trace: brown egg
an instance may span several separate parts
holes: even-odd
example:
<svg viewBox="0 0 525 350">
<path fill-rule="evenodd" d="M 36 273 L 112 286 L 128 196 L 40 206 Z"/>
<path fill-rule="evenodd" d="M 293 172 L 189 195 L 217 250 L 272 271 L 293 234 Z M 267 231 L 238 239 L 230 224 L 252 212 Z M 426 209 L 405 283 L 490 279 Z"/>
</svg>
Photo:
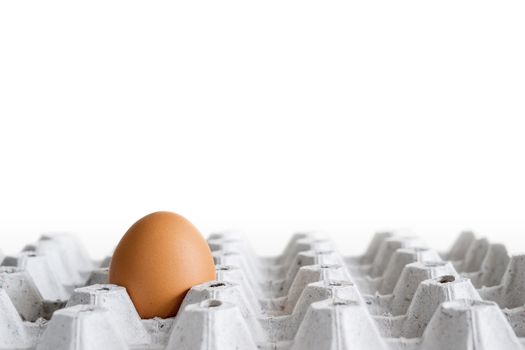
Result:
<svg viewBox="0 0 525 350">
<path fill-rule="evenodd" d="M 215 268 L 211 252 L 205 240 L 194 226 L 182 216 L 169 212 L 155 212 L 144 217 L 131 226 L 119 243 L 112 257 L 109 272 L 109 282 L 126 288 L 139 314 L 143 318 L 159 317 L 164 318 L 175 316 L 186 293 L 192 286 L 215 279 Z"/>
</svg>

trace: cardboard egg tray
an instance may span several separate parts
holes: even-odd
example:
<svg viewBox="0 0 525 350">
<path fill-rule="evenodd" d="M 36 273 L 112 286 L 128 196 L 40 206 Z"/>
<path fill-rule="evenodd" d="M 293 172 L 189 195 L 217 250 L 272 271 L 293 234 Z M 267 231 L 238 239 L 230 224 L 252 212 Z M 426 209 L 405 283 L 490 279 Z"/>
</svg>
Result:
<svg viewBox="0 0 525 350">
<path fill-rule="evenodd" d="M 307 234 L 295 234 L 280 256 L 268 258 L 258 257 L 243 237 L 236 234 L 213 234 L 207 239 L 216 263 L 217 280 L 192 287 L 187 294 L 179 312 L 175 318 L 141 320 L 124 287 L 107 284 L 109 257 L 101 262 L 93 262 L 75 238 L 66 234 L 47 235 L 14 256 L 0 257 L 0 349 L 75 350 L 133 349 L 210 350 L 252 349 L 281 350 L 404 349 L 408 350 L 525 349 L 525 255 L 510 256 L 503 245 L 491 243 L 468 232 L 461 234 L 450 250 L 441 254 L 429 248 L 419 239 L 388 232 L 376 234 L 363 255 L 356 257 L 341 257 L 332 241 Z"/>
</svg>

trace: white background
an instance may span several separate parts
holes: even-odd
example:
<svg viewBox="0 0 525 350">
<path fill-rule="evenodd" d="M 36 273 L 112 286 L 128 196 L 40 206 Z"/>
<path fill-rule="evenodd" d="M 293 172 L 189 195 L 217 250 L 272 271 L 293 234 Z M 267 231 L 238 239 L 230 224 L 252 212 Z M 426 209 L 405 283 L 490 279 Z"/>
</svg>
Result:
<svg viewBox="0 0 525 350">
<path fill-rule="evenodd" d="M 330 233 L 344 253 L 361 253 L 374 231 L 389 228 L 411 228 L 438 249 L 448 248 L 462 228 L 508 244 L 512 251 L 525 251 L 525 127 L 525 3 L 521 1 L 329 1 L 181 1 L 1 2 L 0 10 L 0 249 L 12 254 L 47 230 L 77 231 L 94 257 L 108 253 L 128 227 L 140 217 L 154 210 L 173 210 L 187 217 L 206 234 L 229 227 L 245 230 L 257 250 L 262 253 L 277 253 L 294 230 L 321 229 Z"/>
</svg>

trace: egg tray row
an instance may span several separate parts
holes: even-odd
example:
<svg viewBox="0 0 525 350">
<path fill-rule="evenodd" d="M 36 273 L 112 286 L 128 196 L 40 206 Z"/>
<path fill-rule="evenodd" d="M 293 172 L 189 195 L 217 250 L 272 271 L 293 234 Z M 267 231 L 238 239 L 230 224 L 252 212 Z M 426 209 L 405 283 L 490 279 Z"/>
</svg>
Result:
<svg viewBox="0 0 525 350">
<path fill-rule="evenodd" d="M 509 256 L 504 246 L 490 243 L 485 239 L 476 239 L 472 233 L 466 232 L 461 235 L 448 253 L 440 254 L 428 248 L 417 238 L 405 237 L 390 233 L 376 234 L 364 256 L 343 259 L 335 252 L 329 241 L 296 236 L 292 240 L 296 246 L 311 245 L 307 251 L 287 249 L 281 258 L 274 260 L 269 269 L 267 264 L 258 264 L 258 260 L 242 239 L 226 237 L 212 239 L 210 243 L 217 262 L 234 264 L 241 267 L 238 276 L 231 274 L 227 279 L 240 284 L 248 295 L 258 295 L 269 291 L 273 298 L 270 305 L 263 299 L 259 315 L 274 316 L 266 320 L 266 334 L 272 334 L 272 341 L 285 339 L 302 327 L 301 322 L 308 306 L 318 300 L 314 298 L 306 302 L 296 297 L 315 296 L 310 283 L 319 279 L 330 286 L 333 291 L 318 299 L 327 298 L 352 300 L 365 307 L 374 320 L 381 336 L 388 339 L 390 348 L 428 348 L 424 341 L 424 330 L 443 302 L 460 302 L 447 306 L 448 310 L 456 307 L 468 313 L 480 311 L 499 314 L 499 318 L 491 315 L 491 321 L 499 319 L 504 331 L 497 334 L 510 334 L 511 342 L 519 345 L 522 341 L 516 337 L 524 337 L 525 312 L 525 263 L 523 255 Z M 283 280 L 272 281 L 270 285 L 256 283 L 262 279 L 255 274 L 254 270 L 264 275 L 277 277 L 288 276 Z M 452 346 L 450 341 L 458 338 L 445 336 L 440 344 L 444 348 L 465 348 L 461 339 L 457 341 L 458 347 Z M 490 348 L 512 348 L 506 343 L 500 343 L 500 347 L 488 342 Z M 353 322 L 346 324 L 341 320 L 341 329 L 348 329 Z M 290 333 L 286 325 L 295 325 Z M 320 332 L 314 338 L 325 339 Z M 471 328 L 466 329 L 474 334 L 479 334 Z M 452 330 L 462 329 L 456 325 Z M 300 348 L 309 348 L 303 343 Z M 371 344 L 370 349 L 379 347 Z M 249 271 L 248 277 L 242 271 Z"/>
<path fill-rule="evenodd" d="M 501 311 L 494 303 L 482 301 L 480 295 L 503 305 L 519 305 L 519 271 L 525 264 L 519 257 L 510 257 L 502 250 L 484 240 L 476 240 L 472 234 L 463 234 L 445 256 L 454 262 L 442 262 L 439 254 L 427 249 L 416 239 L 390 234 L 377 234 L 363 256 L 344 259 L 334 250 L 331 241 L 315 239 L 307 235 L 295 235 L 281 256 L 274 258 L 258 258 L 245 240 L 234 235 L 212 235 L 208 241 L 217 264 L 217 280 L 191 288 L 176 319 L 140 320 L 124 288 L 110 285 L 93 285 L 78 289 L 69 297 L 74 286 L 90 275 L 88 283 L 107 283 L 107 268 L 93 269 L 93 264 L 73 237 L 62 235 L 44 238 L 16 257 L 7 257 L 2 264 L 18 266 L 4 267 L 0 277 L 0 349 L 31 348 L 38 344 L 38 349 L 124 349 L 130 347 L 140 349 L 248 349 L 252 348 L 271 349 L 416 349 L 439 348 L 464 349 L 468 341 L 480 348 L 521 348 L 520 341 L 509 325 L 513 325 L 518 336 L 523 324 L 521 307 Z M 496 263 L 505 256 L 508 261 L 498 282 L 477 291 L 469 280 L 458 275 L 454 266 L 464 275 L 477 276 L 473 281 L 491 280 L 486 275 L 502 269 Z M 393 293 L 377 293 L 392 286 Z M 62 270 L 57 273 L 55 263 L 61 264 Z M 49 322 L 39 317 L 47 318 L 57 309 Z M 491 333 L 482 330 L 490 325 Z M 101 265 L 108 266 L 108 258 Z"/>
</svg>

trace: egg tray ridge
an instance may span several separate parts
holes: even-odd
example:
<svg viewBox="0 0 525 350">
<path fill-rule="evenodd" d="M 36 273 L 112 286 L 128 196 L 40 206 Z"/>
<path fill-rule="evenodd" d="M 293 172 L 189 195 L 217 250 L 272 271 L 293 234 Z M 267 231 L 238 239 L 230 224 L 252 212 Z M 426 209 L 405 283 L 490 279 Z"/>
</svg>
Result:
<svg viewBox="0 0 525 350">
<path fill-rule="evenodd" d="M 525 349 L 525 255 L 509 255 L 505 247 L 474 236 L 470 231 L 462 233 L 448 252 L 441 254 L 427 247 L 420 239 L 395 232 L 375 234 L 363 256 L 344 257 L 338 253 L 332 240 L 309 234 L 294 234 L 281 255 L 275 257 L 258 257 L 243 236 L 235 233 L 212 234 L 208 240 L 216 264 L 217 280 L 195 286 L 188 292 L 176 318 L 140 320 L 125 288 L 107 283 L 109 257 L 100 262 L 93 262 L 75 236 L 64 234 L 46 235 L 16 255 L 0 257 L 0 349 L 77 350 L 100 349 L 197 349 L 201 350 L 230 349 L 306 350 L 379 349 L 433 350 L 444 349 Z"/>
</svg>

